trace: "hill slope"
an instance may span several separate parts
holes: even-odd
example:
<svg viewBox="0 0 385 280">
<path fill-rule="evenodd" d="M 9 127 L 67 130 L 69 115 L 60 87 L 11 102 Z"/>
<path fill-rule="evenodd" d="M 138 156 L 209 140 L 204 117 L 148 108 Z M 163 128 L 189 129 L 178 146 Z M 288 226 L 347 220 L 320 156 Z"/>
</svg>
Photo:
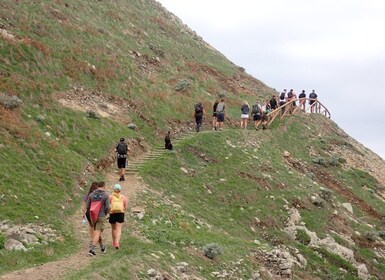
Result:
<svg viewBox="0 0 385 280">
<path fill-rule="evenodd" d="M 332 122 L 320 116 L 304 114 L 292 116 L 280 124 L 275 123 L 269 131 L 237 130 L 235 124 L 239 117 L 239 106 L 244 99 L 251 102 L 270 96 L 274 91 L 229 61 L 155 1 L 0 1 L 0 102 L 15 105 L 12 110 L 0 106 L 0 204 L 5 211 L 0 212 L 1 230 L 0 243 L 8 228 L 16 224 L 23 226 L 29 223 L 52 231 L 54 237 L 45 244 L 43 236 L 25 252 L 0 250 L 0 274 L 63 258 L 80 248 L 70 217 L 78 211 L 80 202 L 91 180 L 104 180 L 114 167 L 113 146 L 121 136 L 130 139 L 134 158 L 162 142 L 164 131 L 182 132 L 191 130 L 193 104 L 201 100 L 209 112 L 214 99 L 225 96 L 228 107 L 228 129 L 219 133 L 210 132 L 189 136 L 178 143 L 176 151 L 145 162 L 140 171 L 145 188 L 136 201 L 146 212 L 143 219 L 130 218 L 123 240 L 126 245 L 118 253 L 96 258 L 85 267 L 61 276 L 68 279 L 88 279 L 95 272 L 108 280 L 135 275 L 136 279 L 148 279 L 147 269 L 152 268 L 168 279 L 209 279 L 213 278 L 244 279 L 301 277 L 307 279 L 349 279 L 375 277 L 382 279 L 385 274 L 384 211 L 385 166 L 381 159 L 345 134 Z M 203 256 L 202 248 L 215 242 L 224 252 L 212 260 Z"/>
</svg>

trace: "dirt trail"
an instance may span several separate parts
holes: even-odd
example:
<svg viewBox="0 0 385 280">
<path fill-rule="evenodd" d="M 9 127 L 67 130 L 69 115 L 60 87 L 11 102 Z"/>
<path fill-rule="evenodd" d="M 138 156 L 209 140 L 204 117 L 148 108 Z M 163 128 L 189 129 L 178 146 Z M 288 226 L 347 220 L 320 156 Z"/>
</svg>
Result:
<svg viewBox="0 0 385 280">
<path fill-rule="evenodd" d="M 64 278 L 67 273 L 77 271 L 86 266 L 96 257 L 88 257 L 88 248 L 90 239 L 88 235 L 88 230 L 87 226 L 81 223 L 81 216 L 78 212 L 70 218 L 70 221 L 73 225 L 78 238 L 81 242 L 81 249 L 76 253 L 57 261 L 46 263 L 36 267 L 20 270 L 1 276 L 1 280 L 42 280 L 59 279 Z M 107 173 L 105 180 L 108 192 L 112 192 L 113 184 L 120 183 L 122 187 L 122 193 L 128 198 L 129 209 L 127 210 L 126 217 L 134 210 L 135 210 L 141 207 L 137 205 L 135 197 L 138 192 L 144 187 L 136 174 L 127 174 L 125 182 L 118 182 L 118 175 L 114 170 Z M 107 246 L 107 254 L 113 250 L 111 235 L 111 228 L 107 221 L 105 230 L 103 234 L 104 242 Z M 96 250 L 97 254 L 101 254 L 100 250 Z M 126 225 L 122 227 L 124 235 L 124 228 Z"/>
</svg>

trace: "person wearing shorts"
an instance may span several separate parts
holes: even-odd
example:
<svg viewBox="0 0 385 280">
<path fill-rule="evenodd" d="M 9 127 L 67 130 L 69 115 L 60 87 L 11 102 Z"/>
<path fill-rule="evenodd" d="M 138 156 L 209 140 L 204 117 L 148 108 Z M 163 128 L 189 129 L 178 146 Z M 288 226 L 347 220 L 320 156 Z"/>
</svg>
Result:
<svg viewBox="0 0 385 280">
<path fill-rule="evenodd" d="M 217 112 L 217 120 L 218 128 L 219 130 L 223 130 L 223 123 L 225 119 L 225 106 L 224 99 L 222 98 L 220 103 L 218 104 L 216 112 Z"/>
<path fill-rule="evenodd" d="M 249 116 L 250 107 L 247 101 L 245 100 L 241 108 L 241 122 L 240 124 L 241 128 L 247 129 L 248 122 Z"/>
<path fill-rule="evenodd" d="M 112 242 L 113 246 L 116 250 L 120 248 L 120 242 L 121 236 L 122 226 L 124 222 L 125 214 L 127 207 L 127 200 L 126 196 L 125 196 L 120 193 L 122 188 L 120 184 L 114 184 L 114 192 L 110 196 L 110 212 L 109 223 L 111 224 Z"/>
<path fill-rule="evenodd" d="M 262 112 L 260 104 L 257 101 L 254 106 L 253 104 L 253 112 L 252 110 L 254 125 L 255 129 L 258 130 L 258 127 L 261 122 L 261 116 Z"/>
<path fill-rule="evenodd" d="M 90 213 L 92 202 L 100 201 L 101 205 L 96 222 L 92 222 L 93 232 L 92 243 L 89 250 L 89 256 L 96 256 L 95 248 L 99 240 L 104 229 L 104 224 L 106 220 L 106 215 L 109 213 L 110 209 L 109 196 L 105 189 L 105 182 L 98 182 L 98 186 L 96 190 L 89 195 L 87 199 L 87 212 Z M 105 245 L 102 249 L 102 253 L 106 252 Z"/>
<path fill-rule="evenodd" d="M 117 166 L 119 170 L 119 181 L 125 181 L 125 179 L 124 175 L 126 166 L 127 158 L 127 154 L 130 150 L 128 146 L 125 142 L 125 138 L 121 138 L 115 149 L 115 152 L 117 152 Z"/>
</svg>

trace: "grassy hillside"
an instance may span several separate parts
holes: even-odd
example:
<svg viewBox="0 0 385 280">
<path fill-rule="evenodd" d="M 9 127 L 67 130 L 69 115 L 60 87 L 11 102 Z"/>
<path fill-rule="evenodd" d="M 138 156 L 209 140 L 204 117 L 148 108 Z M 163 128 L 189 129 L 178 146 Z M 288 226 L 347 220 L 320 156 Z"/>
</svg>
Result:
<svg viewBox="0 0 385 280">
<path fill-rule="evenodd" d="M 214 100 L 224 96 L 229 109 L 226 130 L 220 133 L 201 133 L 181 141 L 175 152 L 145 164 L 139 173 L 150 188 L 140 198 L 146 209 L 144 220 L 134 220 L 122 239 L 127 246 L 115 254 L 99 257 L 81 271 L 68 275 L 67 279 L 89 279 L 94 270 L 107 280 L 136 274 L 138 279 L 147 279 L 148 268 L 157 269 L 170 279 L 177 279 L 187 275 L 213 279 L 221 275 L 228 279 L 257 279 L 256 272 L 265 280 L 281 269 L 268 256 L 273 249 L 293 257 L 291 271 L 299 279 L 356 279 L 359 275 L 357 264 L 364 264 L 372 276 L 382 280 L 385 273 L 384 223 L 383 162 L 373 158 L 354 143 L 333 123 L 318 115 L 295 115 L 266 131 L 240 130 L 234 127 L 239 117 L 239 106 L 245 98 L 251 103 L 271 95 L 274 91 L 229 61 L 155 1 L 128 0 L 104 1 L 0 1 L 0 100 L 11 100 L 12 95 L 23 102 L 10 111 L 0 104 L 0 207 L 0 221 L 8 220 L 23 225 L 28 223 L 41 224 L 56 231 L 61 238 L 56 242 L 38 246 L 26 252 L 11 252 L 0 249 L 0 274 L 64 257 L 76 251 L 79 246 L 67 218 L 78 210 L 81 199 L 91 180 L 104 180 L 104 169 L 112 160 L 114 143 L 122 136 L 129 139 L 136 155 L 160 143 L 166 130 L 187 131 L 192 125 L 192 107 L 199 99 L 209 112 Z M 354 262 L 331 252 L 323 242 L 329 237 L 353 255 Z M 224 253 L 211 260 L 203 256 L 201 248 L 212 243 L 217 243 Z M 177 268 L 177 262 L 187 262 L 189 266 L 186 273 Z M 353 215 L 344 208 L 343 203 L 352 203 Z M 298 212 L 295 224 L 287 220 Z M 307 260 L 307 265 L 301 264 L 299 255 Z M 139 129 L 129 129 L 128 124 L 135 124 Z M 370 168 L 376 162 L 380 168 Z"/>
</svg>

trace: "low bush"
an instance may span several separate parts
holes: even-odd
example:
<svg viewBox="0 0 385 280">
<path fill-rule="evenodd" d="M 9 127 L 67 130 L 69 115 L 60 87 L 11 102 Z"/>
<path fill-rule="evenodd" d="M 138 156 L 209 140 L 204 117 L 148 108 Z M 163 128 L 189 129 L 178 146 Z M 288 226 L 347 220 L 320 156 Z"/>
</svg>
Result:
<svg viewBox="0 0 385 280">
<path fill-rule="evenodd" d="M 204 246 L 203 249 L 204 256 L 208 257 L 209 259 L 213 259 L 219 255 L 223 253 L 223 249 L 217 244 L 216 243 L 212 243 Z"/>
</svg>

